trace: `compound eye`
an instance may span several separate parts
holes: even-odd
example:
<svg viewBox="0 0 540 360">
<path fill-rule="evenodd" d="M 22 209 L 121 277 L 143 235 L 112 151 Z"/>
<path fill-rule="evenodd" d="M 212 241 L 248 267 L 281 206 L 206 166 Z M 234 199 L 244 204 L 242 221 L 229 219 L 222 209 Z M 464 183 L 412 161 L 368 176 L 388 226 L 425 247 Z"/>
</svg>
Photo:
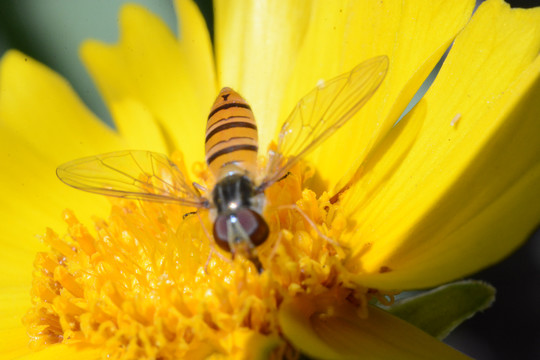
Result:
<svg viewBox="0 0 540 360">
<path fill-rule="evenodd" d="M 237 217 L 240 224 L 249 237 L 251 242 L 254 246 L 258 246 L 262 244 L 268 237 L 269 233 L 269 228 L 266 222 L 262 216 L 256 212 L 252 210 L 248 209 L 240 209 L 236 214 Z"/>
<path fill-rule="evenodd" d="M 229 252 L 231 251 L 228 240 L 228 231 L 227 227 L 228 215 L 218 215 L 214 223 L 213 231 L 214 239 L 218 246 L 222 249 Z"/>
<path fill-rule="evenodd" d="M 268 238 L 269 232 L 269 228 L 263 217 L 255 211 L 248 209 L 241 209 L 232 215 L 220 215 L 215 219 L 213 230 L 214 239 L 218 246 L 224 250 L 231 252 L 229 241 L 229 236 L 233 236 L 233 241 L 240 241 L 239 235 L 242 233 L 236 233 L 233 226 L 228 226 L 228 223 L 237 220 L 239 224 L 245 233 L 249 237 L 249 241 L 255 246 L 259 246 Z M 233 231 L 233 234 L 228 234 L 229 230 Z"/>
</svg>

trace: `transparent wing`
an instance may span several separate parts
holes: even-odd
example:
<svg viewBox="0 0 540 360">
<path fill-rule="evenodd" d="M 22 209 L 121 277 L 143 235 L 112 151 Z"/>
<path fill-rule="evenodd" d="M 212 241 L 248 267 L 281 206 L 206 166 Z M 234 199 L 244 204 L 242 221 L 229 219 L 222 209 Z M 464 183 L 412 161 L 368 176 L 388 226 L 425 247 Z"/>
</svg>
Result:
<svg viewBox="0 0 540 360">
<path fill-rule="evenodd" d="M 365 104 L 378 88 L 386 74 L 388 66 L 388 59 L 385 55 L 367 60 L 358 65 L 349 72 L 320 84 L 300 100 L 281 128 L 276 151 L 270 153 L 270 157 L 265 178 L 262 182 L 261 190 L 286 175 L 290 168 L 303 157 L 318 146 L 357 113 L 361 107 Z"/>
<path fill-rule="evenodd" d="M 83 158 L 66 163 L 57 168 L 57 175 L 61 181 L 75 188 L 89 192 L 123 198 L 172 203 L 179 203 L 185 205 L 197 207 L 208 207 L 208 201 L 196 192 L 176 165 L 165 155 L 147 151 L 120 151 Z"/>
</svg>

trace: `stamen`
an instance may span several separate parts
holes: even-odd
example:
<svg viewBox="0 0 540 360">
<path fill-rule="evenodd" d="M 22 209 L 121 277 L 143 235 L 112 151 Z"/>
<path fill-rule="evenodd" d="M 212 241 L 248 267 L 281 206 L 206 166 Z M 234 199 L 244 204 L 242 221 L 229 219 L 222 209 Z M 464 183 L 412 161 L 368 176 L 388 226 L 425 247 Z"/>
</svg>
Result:
<svg viewBox="0 0 540 360">
<path fill-rule="evenodd" d="M 174 204 L 163 204 L 113 199 L 111 214 L 107 221 L 96 219 L 94 234 L 86 229 L 69 210 L 65 212 L 69 236 L 60 236 L 49 229 L 42 240 L 51 250 L 36 257 L 33 287 L 33 305 L 24 319 L 33 347 L 39 348 L 55 343 L 77 342 L 102 349 L 103 356 L 108 358 L 175 359 L 204 350 L 210 353 L 217 347 L 221 353 L 232 356 L 249 344 L 236 345 L 238 331 L 281 336 L 277 312 L 284 298 L 301 294 L 312 296 L 323 295 L 350 302 L 363 316 L 367 316 L 368 302 L 373 298 L 384 304 L 392 303 L 392 295 L 359 287 L 350 289 L 351 268 L 346 260 L 351 256 L 349 247 L 353 234 L 338 204 L 330 203 L 327 193 L 317 198 L 313 192 L 302 188 L 307 169 L 303 164 L 291 169 L 292 174 L 265 190 L 266 201 L 270 204 L 265 217 L 271 230 L 270 238 L 256 249 L 257 259 L 246 259 L 241 253 L 232 260 L 218 250 L 208 229 L 211 224 L 208 211 L 197 211 L 197 219 L 182 216 L 194 209 Z M 285 343 L 274 350 L 276 355 L 289 357 L 298 355 Z M 263 272 L 254 271 L 253 260 L 260 262 Z M 198 183 L 207 184 L 206 179 L 196 178 Z"/>
<path fill-rule="evenodd" d="M 326 241 L 334 246 L 339 247 L 341 247 L 341 245 L 335 241 L 325 235 L 321 232 L 317 226 L 298 205 L 294 204 L 289 204 L 291 205 L 281 205 L 277 207 L 277 210 L 287 209 L 297 211 L 316 232 L 318 236 L 322 238 Z"/>
</svg>

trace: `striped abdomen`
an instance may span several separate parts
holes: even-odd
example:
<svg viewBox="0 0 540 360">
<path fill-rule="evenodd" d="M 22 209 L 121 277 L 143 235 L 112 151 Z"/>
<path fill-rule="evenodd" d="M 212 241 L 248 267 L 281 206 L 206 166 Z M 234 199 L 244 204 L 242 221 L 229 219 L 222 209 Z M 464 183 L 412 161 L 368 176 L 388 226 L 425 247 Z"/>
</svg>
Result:
<svg viewBox="0 0 540 360">
<path fill-rule="evenodd" d="M 240 95 L 230 88 L 223 88 L 216 99 L 209 114 L 206 131 L 206 139 L 205 146 L 207 163 L 211 171 L 217 179 L 221 178 L 228 165 L 234 165 L 251 174 L 255 174 L 257 157 L 258 143 L 258 138 L 257 129 L 254 117 L 250 107 L 246 101 Z"/>
</svg>

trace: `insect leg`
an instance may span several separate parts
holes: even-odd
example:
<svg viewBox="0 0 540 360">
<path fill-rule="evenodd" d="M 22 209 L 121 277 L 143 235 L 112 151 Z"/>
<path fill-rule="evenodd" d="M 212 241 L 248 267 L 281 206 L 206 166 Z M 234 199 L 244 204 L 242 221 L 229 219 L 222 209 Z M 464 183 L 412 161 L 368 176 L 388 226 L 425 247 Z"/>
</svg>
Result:
<svg viewBox="0 0 540 360">
<path fill-rule="evenodd" d="M 184 220 L 189 216 L 194 215 L 198 213 L 197 211 L 191 211 L 193 212 L 189 212 L 185 213 L 182 217 L 182 220 Z"/>
<path fill-rule="evenodd" d="M 201 185 L 195 182 L 191 183 L 197 192 L 199 196 L 201 196 L 201 192 L 205 193 L 209 190 L 208 189 Z"/>
<path fill-rule="evenodd" d="M 289 176 L 293 174 L 289 171 L 285 174 L 285 175 L 278 179 L 277 182 L 281 181 L 285 179 Z"/>
</svg>

